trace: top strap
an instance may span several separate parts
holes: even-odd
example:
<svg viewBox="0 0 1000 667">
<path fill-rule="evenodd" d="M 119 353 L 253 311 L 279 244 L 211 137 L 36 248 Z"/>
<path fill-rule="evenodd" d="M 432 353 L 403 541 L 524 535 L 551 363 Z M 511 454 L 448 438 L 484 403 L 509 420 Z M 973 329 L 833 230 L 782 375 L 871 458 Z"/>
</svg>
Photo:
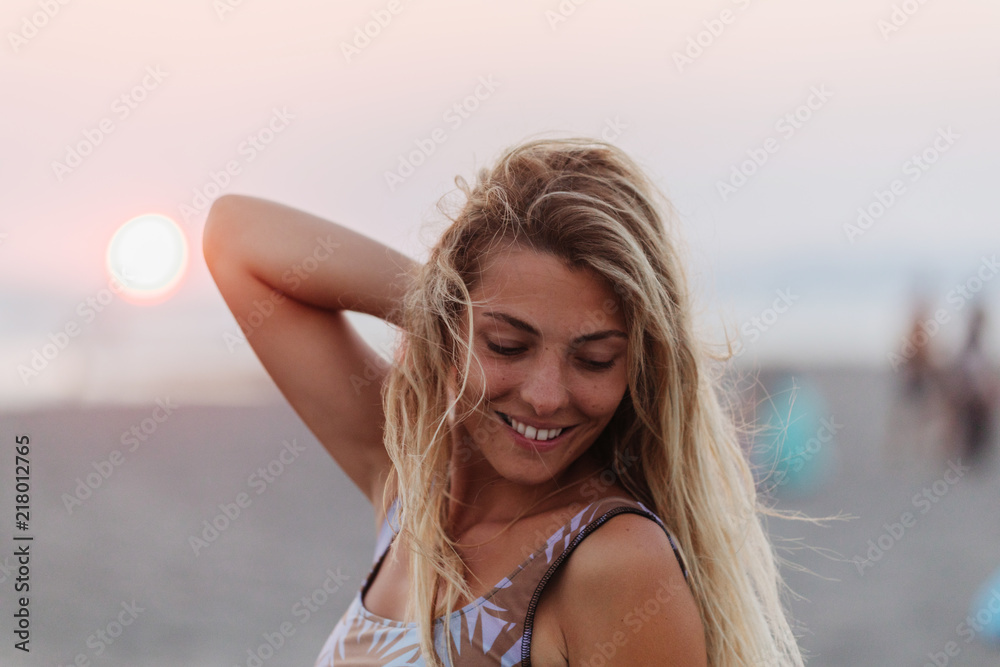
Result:
<svg viewBox="0 0 1000 667">
<path fill-rule="evenodd" d="M 373 560 L 373 564 L 377 564 L 388 549 L 392 540 L 395 536 L 399 532 L 400 528 L 396 519 L 398 511 L 399 499 L 397 495 L 388 510 L 385 518 L 379 530 Z"/>
<path fill-rule="evenodd" d="M 623 513 L 635 513 L 646 517 L 654 521 L 664 530 L 684 577 L 688 582 L 688 569 L 675 540 L 661 519 L 637 500 L 619 497 L 610 497 L 594 502 L 578 514 L 565 528 L 569 529 L 564 535 L 556 534 L 552 538 L 563 538 L 555 543 L 550 539 L 546 562 L 548 566 L 540 577 L 526 609 L 521 646 L 521 664 L 525 667 L 530 667 L 530 653 L 534 619 L 538 604 L 543 591 L 548 582 L 577 546 L 590 534 L 613 517 Z"/>
</svg>

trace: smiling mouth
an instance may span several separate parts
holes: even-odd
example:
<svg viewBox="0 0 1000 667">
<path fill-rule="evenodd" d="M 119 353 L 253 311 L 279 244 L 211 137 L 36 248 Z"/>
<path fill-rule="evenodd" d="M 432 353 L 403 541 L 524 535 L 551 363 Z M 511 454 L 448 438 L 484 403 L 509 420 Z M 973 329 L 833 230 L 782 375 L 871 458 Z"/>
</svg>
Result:
<svg viewBox="0 0 1000 667">
<path fill-rule="evenodd" d="M 545 429 L 536 429 L 535 427 L 526 425 L 497 410 L 496 412 L 506 424 L 526 438 L 540 442 L 544 442 L 552 440 L 575 428 L 576 425 L 561 428 Z"/>
</svg>

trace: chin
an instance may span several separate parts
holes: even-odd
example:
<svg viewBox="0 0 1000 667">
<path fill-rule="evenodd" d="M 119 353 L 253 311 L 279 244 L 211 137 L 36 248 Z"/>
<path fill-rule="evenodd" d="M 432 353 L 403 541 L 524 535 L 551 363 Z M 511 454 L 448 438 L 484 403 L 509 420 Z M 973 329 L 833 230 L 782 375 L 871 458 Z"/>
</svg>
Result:
<svg viewBox="0 0 1000 667">
<path fill-rule="evenodd" d="M 497 471 L 503 478 L 513 483 L 528 487 L 550 483 L 559 474 L 564 470 L 559 470 L 554 473 L 550 470 L 545 468 L 529 469 L 519 467 L 510 471 L 499 469 Z"/>
<path fill-rule="evenodd" d="M 527 455 L 517 456 L 506 452 L 497 456 L 487 456 L 487 460 L 497 473 L 505 479 L 511 482 L 526 486 L 533 486 L 550 483 L 554 479 L 563 474 L 572 466 L 576 459 L 565 461 L 560 460 L 550 461 Z"/>
</svg>

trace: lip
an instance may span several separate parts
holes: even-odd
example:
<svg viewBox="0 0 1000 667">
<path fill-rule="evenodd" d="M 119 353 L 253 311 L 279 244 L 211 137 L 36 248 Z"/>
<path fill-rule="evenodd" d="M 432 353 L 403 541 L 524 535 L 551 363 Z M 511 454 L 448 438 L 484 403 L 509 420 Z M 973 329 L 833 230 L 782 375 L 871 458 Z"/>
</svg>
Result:
<svg viewBox="0 0 1000 667">
<path fill-rule="evenodd" d="M 503 420 L 503 416 L 511 417 L 524 424 L 527 426 L 532 426 L 539 430 L 546 430 L 562 428 L 571 428 L 577 424 L 571 424 L 570 426 L 554 425 L 540 425 L 521 418 L 515 417 L 506 413 L 503 413 L 499 411 L 495 411 Z"/>
<path fill-rule="evenodd" d="M 497 419 L 512 436 L 514 442 L 522 448 L 537 452 L 547 452 L 560 446 L 574 430 L 576 425 L 569 427 L 565 427 L 562 433 L 555 438 L 544 441 L 531 440 L 506 423 L 498 414 Z"/>
</svg>

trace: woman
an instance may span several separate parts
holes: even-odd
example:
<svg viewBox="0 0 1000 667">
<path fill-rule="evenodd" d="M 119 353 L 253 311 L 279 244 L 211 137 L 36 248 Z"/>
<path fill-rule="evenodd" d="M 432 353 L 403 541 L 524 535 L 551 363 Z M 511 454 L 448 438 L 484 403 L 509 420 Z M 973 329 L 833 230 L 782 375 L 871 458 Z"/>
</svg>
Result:
<svg viewBox="0 0 1000 667">
<path fill-rule="evenodd" d="M 802 665 L 802 659 L 780 603 L 781 583 L 770 544 L 761 526 L 754 481 L 730 420 L 720 405 L 708 353 L 694 335 L 681 260 L 664 222 L 670 205 L 630 158 L 609 143 L 580 139 L 537 139 L 509 149 L 470 186 L 458 177 L 467 201 L 423 265 L 344 227 L 261 199 L 229 195 L 214 202 L 205 230 L 203 252 L 228 306 L 242 323 L 255 308 L 263 314 L 246 336 L 269 373 L 314 434 L 375 507 L 378 542 L 372 571 L 320 654 L 317 665 L 711 665 Z M 344 309 L 375 315 L 402 329 L 393 364 L 382 362 L 350 326 Z"/>
</svg>

